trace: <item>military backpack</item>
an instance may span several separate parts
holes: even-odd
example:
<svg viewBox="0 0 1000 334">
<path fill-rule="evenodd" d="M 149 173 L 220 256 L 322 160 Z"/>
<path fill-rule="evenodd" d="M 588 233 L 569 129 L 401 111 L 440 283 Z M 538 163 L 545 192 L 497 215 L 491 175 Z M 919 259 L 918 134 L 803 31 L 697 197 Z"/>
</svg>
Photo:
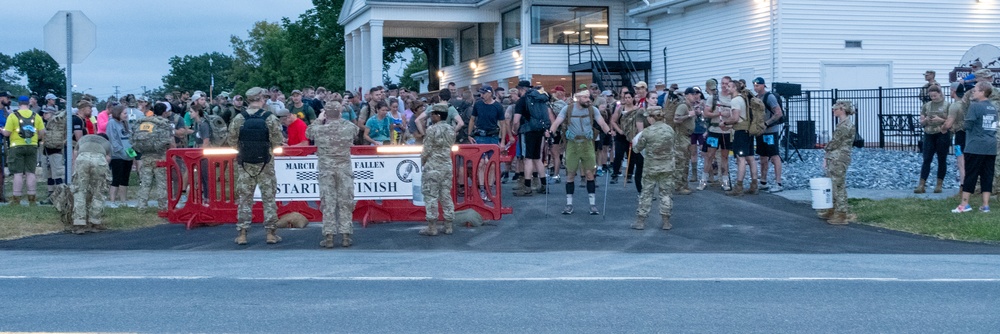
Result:
<svg viewBox="0 0 1000 334">
<path fill-rule="evenodd" d="M 137 124 L 136 128 L 131 141 L 133 149 L 140 153 L 150 154 L 164 153 L 169 146 L 171 138 L 170 134 L 156 133 L 156 124 L 151 117 L 145 119 Z"/>
<path fill-rule="evenodd" d="M 238 140 L 238 149 L 237 162 L 242 163 L 262 164 L 271 161 L 271 147 L 269 131 L 266 120 L 271 114 L 270 112 L 259 110 L 252 115 L 244 111 L 240 114 L 244 117 L 244 122 L 240 129 Z"/>
<path fill-rule="evenodd" d="M 46 124 L 46 136 L 43 142 L 44 147 L 50 149 L 62 149 L 66 143 L 66 112 L 62 111 L 53 116 Z"/>
<path fill-rule="evenodd" d="M 749 124 L 748 133 L 752 136 L 757 136 L 763 134 L 766 129 L 766 125 L 765 104 L 760 98 L 752 96 L 747 91 L 742 95 L 747 105 L 747 112 L 749 119 Z"/>
<path fill-rule="evenodd" d="M 228 137 L 228 127 L 226 121 L 220 115 L 216 115 L 206 115 L 205 117 L 211 129 L 211 135 L 210 142 L 212 146 L 221 147 L 226 145 Z"/>
</svg>

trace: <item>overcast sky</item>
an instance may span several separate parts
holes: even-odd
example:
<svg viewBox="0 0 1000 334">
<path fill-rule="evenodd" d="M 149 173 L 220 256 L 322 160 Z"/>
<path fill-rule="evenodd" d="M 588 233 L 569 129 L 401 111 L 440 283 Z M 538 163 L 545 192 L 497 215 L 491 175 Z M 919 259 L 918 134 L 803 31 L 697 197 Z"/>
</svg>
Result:
<svg viewBox="0 0 1000 334">
<path fill-rule="evenodd" d="M 162 85 L 162 77 L 169 72 L 168 59 L 173 56 L 196 55 L 216 51 L 231 55 L 230 36 L 235 35 L 245 38 L 253 23 L 263 20 L 277 23 L 283 16 L 294 20 L 312 6 L 311 0 L 173 0 L 163 1 L 131 0 L 37 0 L 17 2 L 15 7 L 7 6 L 3 29 L 3 37 L 0 41 L 0 53 L 11 55 L 34 48 L 44 50 L 43 27 L 58 10 L 81 10 L 97 27 L 97 47 L 82 63 L 73 65 L 73 80 L 79 90 L 104 98 L 113 93 L 117 84 L 121 93 L 142 93 L 141 85 L 151 90 Z"/>
</svg>

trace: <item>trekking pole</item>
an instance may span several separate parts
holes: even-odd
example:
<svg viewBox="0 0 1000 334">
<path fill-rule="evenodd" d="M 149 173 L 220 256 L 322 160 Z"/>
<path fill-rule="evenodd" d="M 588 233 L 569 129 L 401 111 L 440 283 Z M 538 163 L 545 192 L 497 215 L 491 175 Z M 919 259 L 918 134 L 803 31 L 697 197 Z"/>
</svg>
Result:
<svg viewBox="0 0 1000 334">
<path fill-rule="evenodd" d="M 629 169 L 631 157 L 632 150 L 631 148 L 631 144 L 629 144 L 627 155 L 627 158 L 625 168 L 626 172 L 625 173 L 625 180 L 628 180 L 629 176 Z M 627 189 L 627 182 L 622 182 L 623 186 Z"/>
<path fill-rule="evenodd" d="M 606 220 L 606 215 L 607 201 L 608 195 L 607 197 L 608 192 L 610 175 L 605 175 L 605 187 L 603 203 L 602 216 L 602 221 Z"/>
</svg>

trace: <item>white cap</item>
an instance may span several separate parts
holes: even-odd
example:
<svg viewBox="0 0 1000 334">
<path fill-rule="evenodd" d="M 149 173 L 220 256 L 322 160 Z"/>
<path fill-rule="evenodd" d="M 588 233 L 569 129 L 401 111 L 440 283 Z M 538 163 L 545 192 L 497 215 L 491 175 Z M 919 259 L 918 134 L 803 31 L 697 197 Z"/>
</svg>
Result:
<svg viewBox="0 0 1000 334">
<path fill-rule="evenodd" d="M 47 93 L 45 97 L 46 101 L 47 100 L 51 99 L 54 100 L 58 98 L 53 94 L 51 93 Z"/>
</svg>

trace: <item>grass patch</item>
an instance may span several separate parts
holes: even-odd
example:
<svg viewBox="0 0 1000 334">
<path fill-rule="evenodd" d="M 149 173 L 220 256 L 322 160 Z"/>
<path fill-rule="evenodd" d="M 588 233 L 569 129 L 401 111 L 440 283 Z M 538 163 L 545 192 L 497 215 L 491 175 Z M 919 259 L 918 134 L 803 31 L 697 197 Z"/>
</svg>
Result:
<svg viewBox="0 0 1000 334">
<path fill-rule="evenodd" d="M 63 226 L 59 220 L 59 214 L 53 206 L 37 206 L 33 207 L 23 206 L 7 206 L 0 206 L 0 226 L 5 226 L 0 231 L 0 240 L 7 240 L 42 234 L 56 233 L 63 231 Z M 106 208 L 104 212 L 104 222 L 109 229 L 118 230 L 127 230 L 157 225 L 166 223 L 166 220 L 159 217 L 152 211 L 141 214 L 134 208 Z"/>
<path fill-rule="evenodd" d="M 994 242 L 1000 241 L 1000 216 L 997 212 L 985 213 L 978 212 L 978 207 L 982 204 L 981 197 L 977 195 L 969 202 L 976 211 L 958 214 L 949 211 L 958 205 L 959 200 L 953 198 L 938 200 L 911 198 L 876 200 L 864 199 L 849 199 L 853 210 L 858 216 L 859 223 L 895 230 L 935 237 L 944 239 L 981 242 L 985 241 Z"/>
</svg>

